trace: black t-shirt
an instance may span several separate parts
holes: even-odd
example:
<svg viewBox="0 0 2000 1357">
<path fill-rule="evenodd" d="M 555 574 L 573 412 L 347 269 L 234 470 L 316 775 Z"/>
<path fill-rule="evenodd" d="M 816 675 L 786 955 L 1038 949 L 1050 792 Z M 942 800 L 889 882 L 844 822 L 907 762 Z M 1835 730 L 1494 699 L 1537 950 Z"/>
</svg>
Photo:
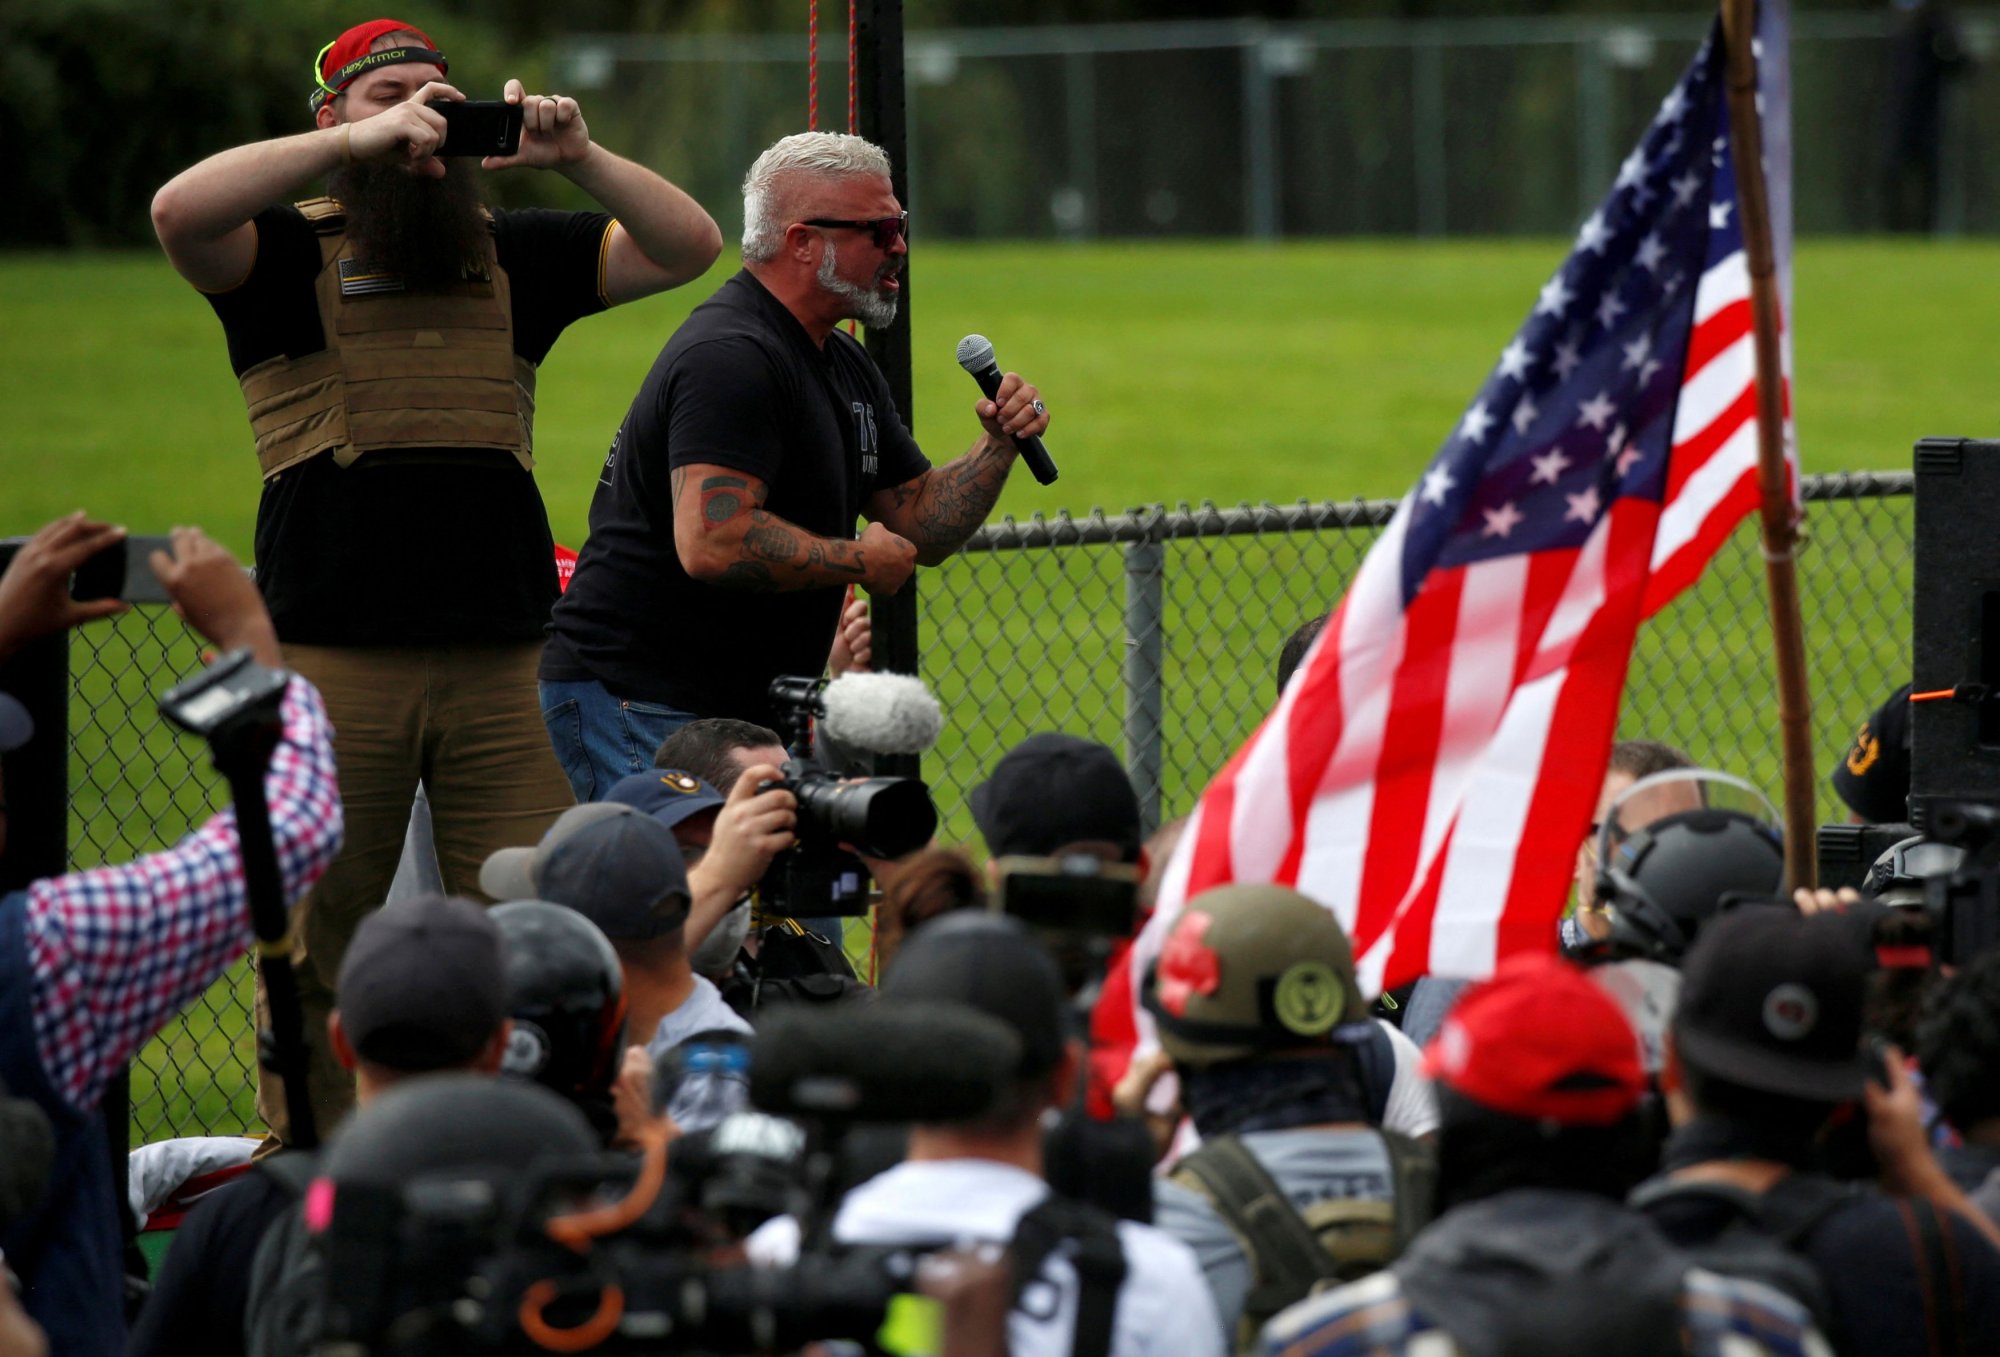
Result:
<svg viewBox="0 0 2000 1357">
<path fill-rule="evenodd" d="M 554 611 L 540 676 L 551 681 L 596 679 L 618 697 L 663 703 L 704 716 L 771 722 L 765 689 L 780 674 L 817 675 L 823 670 L 844 594 L 841 588 L 758 595 L 697 582 L 683 569 L 674 543 L 671 468 L 713 463 L 748 472 L 770 487 L 764 509 L 822 537 L 851 539 L 864 501 L 877 490 L 910 481 L 930 466 L 899 418 L 885 380 L 859 343 L 837 330 L 820 349 L 792 314 L 745 270 L 690 315 L 656 359 L 611 447 L 590 509 L 590 534 L 569 587 Z"/>
<path fill-rule="evenodd" d="M 254 1169 L 229 1182 L 198 1203 L 183 1219 L 130 1336 L 127 1357 L 162 1357 L 182 1353 L 213 1357 L 232 1357 L 245 1351 L 245 1322 L 252 1262 L 266 1230 L 297 1198 L 264 1172 Z"/>
<path fill-rule="evenodd" d="M 557 592 L 550 528 L 534 478 L 507 452 L 426 448 L 421 453 L 367 454 L 343 470 L 330 455 L 318 455 L 264 483 L 254 541 L 258 578 L 281 639 L 300 644 L 365 645 L 526 640 L 539 636 Z M 568 322 L 606 306 L 600 287 L 600 261 L 612 219 L 604 214 L 533 210 L 495 212 L 494 233 L 498 263 L 509 274 L 516 354 L 538 365 Z M 276 206 L 257 215 L 258 259 L 244 284 L 207 298 L 223 323 L 235 373 L 282 354 L 300 357 L 326 348 L 314 287 L 320 264 L 320 242 L 311 224 L 292 206 Z"/>
</svg>

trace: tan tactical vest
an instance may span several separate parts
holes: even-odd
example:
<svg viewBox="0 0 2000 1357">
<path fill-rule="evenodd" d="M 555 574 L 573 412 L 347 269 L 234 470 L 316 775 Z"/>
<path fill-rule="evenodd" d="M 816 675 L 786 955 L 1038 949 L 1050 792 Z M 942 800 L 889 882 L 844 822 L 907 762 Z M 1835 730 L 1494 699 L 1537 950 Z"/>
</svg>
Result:
<svg viewBox="0 0 2000 1357">
<path fill-rule="evenodd" d="M 339 203 L 323 197 L 296 204 L 319 233 L 322 265 L 315 288 L 326 341 L 324 350 L 296 359 L 282 355 L 255 365 L 240 378 L 265 479 L 327 451 L 343 469 L 364 453 L 445 447 L 506 450 L 531 470 L 535 366 L 514 353 L 509 279 L 497 263 L 489 261 L 487 279 L 473 279 L 445 291 L 343 293 L 340 262 L 353 257 Z"/>
</svg>

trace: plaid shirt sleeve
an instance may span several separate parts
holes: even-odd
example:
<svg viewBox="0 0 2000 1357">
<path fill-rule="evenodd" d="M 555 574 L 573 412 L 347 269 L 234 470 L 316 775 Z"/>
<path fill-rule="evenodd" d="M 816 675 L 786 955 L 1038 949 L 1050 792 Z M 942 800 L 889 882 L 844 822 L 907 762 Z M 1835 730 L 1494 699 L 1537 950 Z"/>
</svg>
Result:
<svg viewBox="0 0 2000 1357">
<path fill-rule="evenodd" d="M 253 941 L 234 812 L 226 809 L 173 848 L 124 864 L 37 881 L 28 890 L 26 929 L 32 1009 L 38 1051 L 51 1084 L 80 1112 L 95 1108 L 110 1076 L 168 1021 L 203 992 Z M 288 901 L 295 903 L 324 874 L 342 843 L 342 819 L 328 724 L 320 697 L 307 681 L 293 677 L 282 704 L 283 733 L 265 779 L 272 831 Z"/>
</svg>

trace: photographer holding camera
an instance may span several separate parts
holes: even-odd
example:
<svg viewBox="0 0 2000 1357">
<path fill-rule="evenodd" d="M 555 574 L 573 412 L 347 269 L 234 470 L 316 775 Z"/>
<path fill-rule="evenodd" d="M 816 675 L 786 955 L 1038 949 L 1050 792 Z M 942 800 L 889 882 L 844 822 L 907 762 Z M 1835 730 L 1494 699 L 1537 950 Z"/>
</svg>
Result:
<svg viewBox="0 0 2000 1357">
<path fill-rule="evenodd" d="M 1707 923 L 1687 957 L 1662 1080 L 1675 1130 L 1665 1149 L 1663 1175 L 1637 1189 L 1631 1200 L 1671 1240 L 1717 1272 L 1768 1281 L 1813 1307 L 1838 1353 L 1886 1355 L 1986 1351 L 2000 1326 L 2000 1231 L 1975 1211 L 1939 1165 L 1926 1142 L 1916 1090 L 1894 1047 L 1865 1047 L 1863 1015 L 1871 956 L 1849 921 L 1837 916 L 1802 917 L 1788 908 L 1745 906 Z M 1825 1138 L 1838 1116 L 1858 1105 L 1879 1170 L 1879 1191 L 1838 1181 L 1818 1170 Z"/>
<path fill-rule="evenodd" d="M 56 1167 L 47 1196 L 0 1237 L 7 1261 L 23 1278 L 28 1311 L 47 1330 L 52 1350 L 63 1353 L 114 1353 L 124 1345 L 121 1251 L 107 1135 L 99 1107 L 107 1081 L 148 1039 L 224 972 L 253 940 L 235 813 L 226 810 L 171 849 L 124 864 L 37 881 L 0 899 L 0 1081 L 41 1107 L 55 1127 Z M 325 871 L 341 845 L 342 818 L 327 721 L 313 685 L 294 676 L 283 695 L 281 738 L 264 777 L 272 834 L 287 903 L 296 902 Z M 69 599 L 68 578 L 89 557 L 122 537 L 123 529 L 89 521 L 80 512 L 46 526 L 22 547 L 0 579 L 0 661 L 41 636 L 121 609 L 117 603 L 78 604 Z M 151 567 L 187 624 L 223 651 L 246 649 L 267 668 L 281 665 L 276 634 L 256 588 L 238 562 L 194 527 L 175 528 L 170 552 L 154 552 Z"/>
<path fill-rule="evenodd" d="M 847 1192 L 832 1220 L 832 1242 L 841 1245 L 944 1245 L 969 1241 L 1013 1245 L 1016 1297 L 1006 1323 L 1013 1357 L 1132 1357 L 1149 1352 L 1189 1357 L 1222 1352 L 1221 1329 L 1199 1267 L 1187 1248 L 1162 1232 L 1053 1196 L 1043 1176 L 1043 1118 L 1070 1103 L 1082 1069 L 1081 1045 L 1069 1037 L 1068 997 L 1053 959 L 1015 920 L 966 912 L 935 920 L 908 941 L 883 989 L 877 1009 L 946 1014 L 969 1008 L 998 1021 L 1018 1038 L 1018 1058 L 999 1101 L 973 1120 L 913 1127 L 905 1162 Z M 787 1265 L 802 1252 L 800 1222 L 782 1217 L 762 1227 L 748 1241 L 752 1259 L 766 1266 Z M 1069 1243 L 1030 1251 L 1029 1240 L 1051 1234 Z"/>
<path fill-rule="evenodd" d="M 509 79 L 498 114 L 519 118 L 516 149 L 479 158 L 447 140 L 448 115 L 473 109 L 446 80 L 448 61 L 426 34 L 397 19 L 378 19 L 344 31 L 313 61 L 313 131 L 223 150 L 177 175 L 154 196 L 152 221 L 169 260 L 217 312 L 249 411 L 263 483 L 255 538 L 259 580 L 290 664 L 326 695 L 351 819 L 347 850 L 302 909 L 299 976 L 308 1032 L 322 1030 L 342 955 L 360 919 L 387 897 L 420 781 L 430 802 L 444 890 L 471 895 L 480 863 L 494 848 L 531 839 L 574 799 L 549 751 L 532 691 L 542 632 L 558 592 L 549 523 L 531 470 L 536 370 L 570 322 L 693 280 L 717 258 L 721 234 L 704 210 L 663 178 L 596 143 L 574 98 L 529 94 Z M 561 173 L 604 211 L 489 210 L 480 203 L 481 172 L 522 168 Z M 308 1074 L 317 1124 L 329 1127 L 353 1101 L 352 1081 L 318 1042 Z M 277 1139 L 291 1141 L 277 1078 L 264 1076 L 258 1107 Z M 288 202 L 324 176 L 329 197 Z"/>
</svg>

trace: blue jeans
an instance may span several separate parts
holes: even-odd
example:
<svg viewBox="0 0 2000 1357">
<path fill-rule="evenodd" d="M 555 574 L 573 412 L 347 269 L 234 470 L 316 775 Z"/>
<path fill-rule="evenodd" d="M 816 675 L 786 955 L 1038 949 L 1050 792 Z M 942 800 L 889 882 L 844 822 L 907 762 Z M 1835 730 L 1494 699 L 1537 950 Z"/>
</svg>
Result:
<svg viewBox="0 0 2000 1357">
<path fill-rule="evenodd" d="M 695 714 L 660 704 L 617 698 L 595 681 L 540 682 L 540 705 L 557 760 L 580 803 L 600 799 L 623 777 L 649 769 L 658 746 L 669 735 L 697 718 Z"/>
</svg>

